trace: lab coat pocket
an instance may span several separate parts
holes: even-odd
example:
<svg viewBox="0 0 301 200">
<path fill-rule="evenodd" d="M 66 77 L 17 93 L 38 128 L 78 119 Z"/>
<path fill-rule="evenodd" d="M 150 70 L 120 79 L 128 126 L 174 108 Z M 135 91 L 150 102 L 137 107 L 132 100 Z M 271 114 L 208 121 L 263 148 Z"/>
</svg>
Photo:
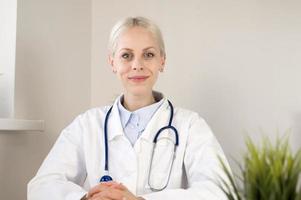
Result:
<svg viewBox="0 0 301 200">
<path fill-rule="evenodd" d="M 157 144 L 154 145 L 153 153 L 152 154 L 152 158 L 150 166 L 150 170 L 149 179 L 148 183 L 151 188 L 157 190 L 161 190 L 167 187 L 169 181 L 172 168 L 175 154 L 174 150 L 175 146 L 173 142 L 170 139 L 166 138 L 168 139 L 162 139 L 158 140 Z"/>
</svg>

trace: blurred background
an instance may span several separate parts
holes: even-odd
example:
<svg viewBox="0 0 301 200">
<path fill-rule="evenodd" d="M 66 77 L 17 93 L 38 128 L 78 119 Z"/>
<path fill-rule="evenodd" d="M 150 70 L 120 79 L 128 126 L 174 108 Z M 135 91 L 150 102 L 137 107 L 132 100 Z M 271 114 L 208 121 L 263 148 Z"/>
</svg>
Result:
<svg viewBox="0 0 301 200">
<path fill-rule="evenodd" d="M 26 199 L 26 189 L 28 181 L 33 177 L 61 131 L 65 127 L 79 114 L 90 108 L 110 104 L 121 91 L 121 86 L 107 63 L 107 43 L 110 30 L 115 22 L 123 17 L 140 15 L 153 19 L 161 28 L 166 44 L 167 58 L 166 69 L 159 79 L 155 89 L 162 92 L 177 106 L 197 111 L 207 122 L 212 129 L 234 168 L 231 156 L 238 159 L 245 149 L 244 140 L 246 135 L 250 135 L 254 140 L 259 141 L 264 134 L 273 139 L 282 135 L 290 128 L 291 147 L 295 150 L 301 148 L 301 2 L 297 0 L 247 0 L 243 1 L 201 0 L 176 1 L 172 0 L 155 0 L 151 1 L 131 0 L 122 1 L 112 0 L 14 0 L 16 15 L 16 38 L 13 117 L 21 119 L 40 119 L 45 121 L 44 132 L 28 131 L 0 131 L 0 199 L 8 199 L 21 200 Z"/>
</svg>

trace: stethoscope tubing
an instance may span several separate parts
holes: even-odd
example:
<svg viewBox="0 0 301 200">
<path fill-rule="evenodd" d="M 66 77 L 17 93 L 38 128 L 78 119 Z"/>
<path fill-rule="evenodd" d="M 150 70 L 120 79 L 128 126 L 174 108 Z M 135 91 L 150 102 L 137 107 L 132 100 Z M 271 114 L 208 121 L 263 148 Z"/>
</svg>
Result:
<svg viewBox="0 0 301 200">
<path fill-rule="evenodd" d="M 108 133 L 107 129 L 108 119 L 113 107 L 114 106 L 111 106 L 106 115 L 104 125 L 104 135 L 105 143 L 104 141 L 105 145 L 105 171 L 108 171 L 108 161 L 109 163 L 108 158 L 108 136 L 107 131 Z"/>
<path fill-rule="evenodd" d="M 154 150 L 159 136 L 160 136 L 161 132 L 167 129 L 172 129 L 175 136 L 174 153 L 171 165 L 168 176 L 167 182 L 165 186 L 161 188 L 157 189 L 150 187 L 151 190 L 156 191 L 160 191 L 166 188 L 169 181 L 172 168 L 174 160 L 177 147 L 179 144 L 179 137 L 177 129 L 173 126 L 172 127 L 172 122 L 174 114 L 174 109 L 172 103 L 168 100 L 167 99 L 170 109 L 171 109 L 170 114 L 169 122 L 168 125 L 161 128 L 159 130 L 156 134 L 153 140 L 154 146 L 153 145 L 152 156 L 153 157 Z M 106 115 L 104 123 L 104 130 L 105 158 L 105 170 L 106 174 L 105 175 L 101 177 L 100 182 L 102 182 L 111 181 L 112 179 L 109 175 L 109 162 L 108 157 L 109 159 L 108 142 L 108 122 L 111 111 L 112 113 L 113 106 L 111 106 Z M 148 182 L 150 186 L 150 170 L 149 171 Z M 152 164 L 153 159 L 151 159 L 150 164 L 150 169 Z"/>
</svg>

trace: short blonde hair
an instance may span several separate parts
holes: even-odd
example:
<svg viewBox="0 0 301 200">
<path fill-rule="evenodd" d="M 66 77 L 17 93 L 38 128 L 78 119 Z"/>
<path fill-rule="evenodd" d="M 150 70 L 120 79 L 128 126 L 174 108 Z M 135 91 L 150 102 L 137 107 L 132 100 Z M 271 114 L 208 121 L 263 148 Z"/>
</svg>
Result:
<svg viewBox="0 0 301 200">
<path fill-rule="evenodd" d="M 117 45 L 117 41 L 120 36 L 122 33 L 130 28 L 137 27 L 142 27 L 151 32 L 157 41 L 159 46 L 161 55 L 165 57 L 166 55 L 164 42 L 161 31 L 160 30 L 158 26 L 153 22 L 151 20 L 144 17 L 128 17 L 123 19 L 122 19 L 115 24 L 111 31 L 109 39 L 108 49 L 111 55 L 114 55 L 116 50 Z"/>
</svg>

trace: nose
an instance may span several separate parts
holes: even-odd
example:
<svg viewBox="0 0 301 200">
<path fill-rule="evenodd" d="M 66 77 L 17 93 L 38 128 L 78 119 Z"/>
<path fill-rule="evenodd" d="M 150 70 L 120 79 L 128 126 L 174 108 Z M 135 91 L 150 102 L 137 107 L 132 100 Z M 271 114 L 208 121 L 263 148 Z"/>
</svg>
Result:
<svg viewBox="0 0 301 200">
<path fill-rule="evenodd" d="M 135 70 L 139 70 L 137 71 L 142 70 L 144 69 L 144 65 L 143 60 L 139 58 L 135 58 L 132 63 L 132 69 Z"/>
</svg>

